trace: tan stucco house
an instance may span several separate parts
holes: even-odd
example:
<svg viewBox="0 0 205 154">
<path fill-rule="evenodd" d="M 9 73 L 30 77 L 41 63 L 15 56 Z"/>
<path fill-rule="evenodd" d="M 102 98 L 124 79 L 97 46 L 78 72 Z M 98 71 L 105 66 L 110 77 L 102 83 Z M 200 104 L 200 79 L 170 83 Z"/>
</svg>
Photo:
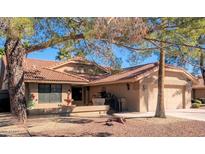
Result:
<svg viewBox="0 0 205 154">
<path fill-rule="evenodd" d="M 32 110 L 51 111 L 61 111 L 62 106 L 71 106 L 72 111 L 81 112 L 88 110 L 97 111 L 101 112 L 109 109 L 107 106 L 102 104 L 100 105 L 93 102 L 94 99 L 100 97 L 99 95 L 102 91 L 116 96 L 118 99 L 123 100 L 123 110 L 139 112 L 143 112 L 154 111 L 156 108 L 158 87 L 157 89 L 158 69 L 158 63 L 152 63 L 124 69 L 118 73 L 111 75 L 110 70 L 95 63 L 81 58 L 75 58 L 64 62 L 44 61 L 46 60 L 29 59 L 25 58 L 24 63 L 26 90 L 26 94 L 27 102 L 32 95 L 32 97 L 35 105 L 33 106 Z M 183 69 L 174 66 L 166 65 L 165 80 L 165 105 L 166 109 L 176 109 L 190 107 L 191 101 L 191 95 L 192 85 L 197 84 L 197 79 Z M 7 89 L 6 74 L 6 62 L 4 58 L 1 62 L 1 80 L 0 85 L 1 89 Z M 88 106 L 92 108 L 85 108 Z M 84 108 L 78 108 L 83 106 Z"/>
<path fill-rule="evenodd" d="M 157 96 L 158 90 L 157 86 L 158 72 L 158 63 L 153 63 L 151 64 L 147 64 L 125 69 L 125 70 L 119 73 L 105 78 L 100 80 L 92 81 L 90 85 L 92 86 L 90 94 L 100 90 L 102 87 L 106 87 L 106 90 L 114 94 L 118 97 L 125 97 L 127 100 L 127 105 L 128 111 L 136 111 L 140 112 L 155 111 L 157 102 Z M 192 85 L 197 83 L 197 79 L 183 69 L 168 65 L 166 65 L 165 78 L 165 92 L 164 96 L 165 98 L 165 109 L 177 109 L 190 107 L 191 103 L 191 93 Z"/>
<path fill-rule="evenodd" d="M 198 84 L 194 85 L 193 84 L 192 91 L 192 97 L 195 99 L 201 99 L 201 98 L 205 100 L 205 87 L 203 79 L 200 75 L 198 78 Z"/>
</svg>

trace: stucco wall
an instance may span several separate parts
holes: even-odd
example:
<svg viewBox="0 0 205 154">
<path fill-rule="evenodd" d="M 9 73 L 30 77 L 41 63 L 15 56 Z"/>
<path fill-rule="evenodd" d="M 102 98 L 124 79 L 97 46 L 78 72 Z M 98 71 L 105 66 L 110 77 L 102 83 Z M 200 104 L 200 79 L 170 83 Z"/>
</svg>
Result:
<svg viewBox="0 0 205 154">
<path fill-rule="evenodd" d="M 192 92 L 192 88 L 191 90 L 190 86 L 186 85 L 185 88 L 185 104 L 184 108 L 190 108 L 191 106 Z"/>
<path fill-rule="evenodd" d="M 113 84 L 112 85 L 94 86 L 90 88 L 90 99 L 91 101 L 93 95 L 97 95 L 98 92 L 101 92 L 103 87 L 105 87 L 107 92 L 109 92 L 117 96 L 118 97 L 125 97 L 127 101 L 128 107 L 128 111 L 139 111 L 141 112 L 154 111 L 156 110 L 157 100 L 158 90 L 157 86 L 158 72 L 154 73 L 148 77 L 144 78 L 138 82 L 134 83 L 130 83 L 130 90 L 127 89 L 127 83 Z M 165 108 L 168 109 L 186 108 L 190 107 L 191 103 L 191 89 L 189 84 L 190 84 L 187 79 L 186 76 L 181 73 L 172 72 L 166 71 L 165 75 L 165 87 L 164 92 Z"/>
<path fill-rule="evenodd" d="M 27 99 L 29 96 L 28 96 L 29 94 L 33 94 L 35 97 L 34 101 L 35 103 L 34 107 L 32 107 L 36 109 L 39 108 L 54 108 L 59 107 L 59 105 L 67 104 L 66 100 L 67 98 L 67 93 L 68 89 L 72 88 L 69 86 L 71 85 L 65 84 L 63 84 L 62 87 L 62 102 L 54 103 L 40 103 L 38 100 L 38 84 L 36 83 L 29 83 L 27 87 L 29 89 L 25 90 L 27 91 L 27 96 L 26 95 Z"/>
<path fill-rule="evenodd" d="M 134 83 L 129 83 L 130 87 L 130 88 L 128 91 L 127 84 L 128 83 L 116 84 L 108 85 L 98 86 L 94 86 L 90 87 L 90 95 L 89 97 L 91 102 L 91 100 L 93 95 L 97 95 L 97 93 L 101 92 L 103 87 L 107 88 L 106 89 L 106 92 L 113 94 L 118 97 L 118 98 L 123 97 L 126 99 L 128 111 L 138 111 L 139 109 L 138 97 L 139 93 L 139 86 L 138 82 Z"/>
<path fill-rule="evenodd" d="M 205 98 L 205 89 L 194 89 L 194 97 L 197 98 Z"/>
</svg>

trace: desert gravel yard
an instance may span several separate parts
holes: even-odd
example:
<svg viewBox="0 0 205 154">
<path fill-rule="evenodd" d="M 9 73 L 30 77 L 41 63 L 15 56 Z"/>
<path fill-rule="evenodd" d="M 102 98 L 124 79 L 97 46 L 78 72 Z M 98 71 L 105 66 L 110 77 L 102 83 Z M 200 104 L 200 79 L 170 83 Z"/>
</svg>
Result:
<svg viewBox="0 0 205 154">
<path fill-rule="evenodd" d="M 142 136 L 140 137 L 147 136 L 155 136 L 153 137 L 162 136 L 205 136 L 205 122 L 192 120 L 169 117 L 167 119 L 151 118 L 136 118 L 126 119 L 125 125 L 118 122 L 113 121 L 111 126 L 106 125 L 106 121 L 108 120 L 108 117 L 96 118 L 81 118 L 53 116 L 42 116 L 30 117 L 26 125 L 24 126 L 18 123 L 16 119 L 9 114 L 0 114 L 0 136 L 75 136 L 100 136 Z"/>
</svg>

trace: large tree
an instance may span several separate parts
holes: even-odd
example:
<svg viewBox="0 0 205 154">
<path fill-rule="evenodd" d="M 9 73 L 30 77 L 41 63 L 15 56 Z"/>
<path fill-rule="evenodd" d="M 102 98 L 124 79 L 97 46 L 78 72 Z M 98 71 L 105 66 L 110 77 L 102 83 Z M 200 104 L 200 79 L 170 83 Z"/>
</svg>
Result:
<svg viewBox="0 0 205 154">
<path fill-rule="evenodd" d="M 98 54 L 102 54 L 106 57 L 110 56 L 112 44 L 133 44 L 137 42 L 146 35 L 146 26 L 141 18 L 0 18 L 0 26 L 1 42 L 3 42 L 4 50 L 6 56 L 7 62 L 7 74 L 9 94 L 10 96 L 11 112 L 17 115 L 20 121 L 25 122 L 27 118 L 26 111 L 25 88 L 24 79 L 24 75 L 25 71 L 23 70 L 24 60 L 24 56 L 29 53 L 40 50 L 50 47 L 57 47 L 62 50 L 66 50 L 68 48 L 73 48 L 78 49 L 81 47 L 87 49 L 87 52 L 92 52 L 97 55 Z"/>
<path fill-rule="evenodd" d="M 143 60 L 151 55 L 155 55 L 159 56 L 159 63 L 158 94 L 158 100 L 157 104 L 156 113 L 155 112 L 156 117 L 165 117 L 164 100 L 164 72 L 165 62 L 183 66 L 185 67 L 187 63 L 194 65 L 194 68 L 198 67 L 201 70 L 203 78 L 205 79 L 205 71 L 203 64 L 204 58 L 203 47 L 199 46 L 199 44 L 202 44 L 205 31 L 204 27 L 205 27 L 205 18 L 172 18 L 164 17 L 162 18 L 144 18 L 144 20 L 147 25 L 147 34 L 141 42 L 133 46 L 129 46 L 130 49 L 134 51 L 141 51 L 139 52 L 132 52 L 131 57 L 132 60 L 139 60 L 141 56 Z"/>
</svg>

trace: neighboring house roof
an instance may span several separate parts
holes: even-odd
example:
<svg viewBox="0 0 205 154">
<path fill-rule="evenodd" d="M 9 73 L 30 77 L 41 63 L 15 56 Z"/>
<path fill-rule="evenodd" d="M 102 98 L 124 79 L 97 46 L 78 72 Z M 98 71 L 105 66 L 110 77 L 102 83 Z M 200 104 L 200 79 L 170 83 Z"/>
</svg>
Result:
<svg viewBox="0 0 205 154">
<path fill-rule="evenodd" d="M 28 68 L 39 67 L 48 67 L 54 65 L 56 65 L 62 62 L 53 61 L 43 60 L 36 59 L 26 58 L 25 59 L 24 58 L 25 62 L 24 66 Z"/>
<path fill-rule="evenodd" d="M 68 61 L 60 62 L 56 63 L 53 65 L 48 66 L 48 68 L 55 69 L 53 68 L 57 68 L 64 65 L 72 63 L 79 63 L 89 65 L 94 65 L 99 68 L 103 70 L 108 73 L 110 73 L 110 70 L 105 67 L 101 66 L 96 63 L 92 61 L 89 61 L 82 57 L 77 57 L 75 58 L 69 59 Z"/>
<path fill-rule="evenodd" d="M 91 82 L 91 85 L 111 84 L 114 83 L 132 82 L 133 82 L 137 81 L 145 77 L 150 75 L 152 73 L 158 71 L 158 63 L 151 63 L 149 64 L 141 65 L 133 67 L 127 68 L 125 68 L 122 72 L 106 77 L 102 79 L 96 80 Z M 165 67 L 167 71 L 180 72 L 184 74 L 191 80 L 195 83 L 197 83 L 197 79 L 193 76 L 183 69 L 179 67 L 175 67 L 170 65 L 166 65 Z"/>
<path fill-rule="evenodd" d="M 24 63 L 25 77 L 25 82 L 46 82 L 44 81 L 50 82 L 73 83 L 77 82 L 76 83 L 86 84 L 88 81 L 86 79 L 73 74 L 60 72 L 47 68 L 48 66 L 53 65 L 60 62 L 48 61 L 33 59 L 29 59 L 25 58 Z"/>
</svg>

